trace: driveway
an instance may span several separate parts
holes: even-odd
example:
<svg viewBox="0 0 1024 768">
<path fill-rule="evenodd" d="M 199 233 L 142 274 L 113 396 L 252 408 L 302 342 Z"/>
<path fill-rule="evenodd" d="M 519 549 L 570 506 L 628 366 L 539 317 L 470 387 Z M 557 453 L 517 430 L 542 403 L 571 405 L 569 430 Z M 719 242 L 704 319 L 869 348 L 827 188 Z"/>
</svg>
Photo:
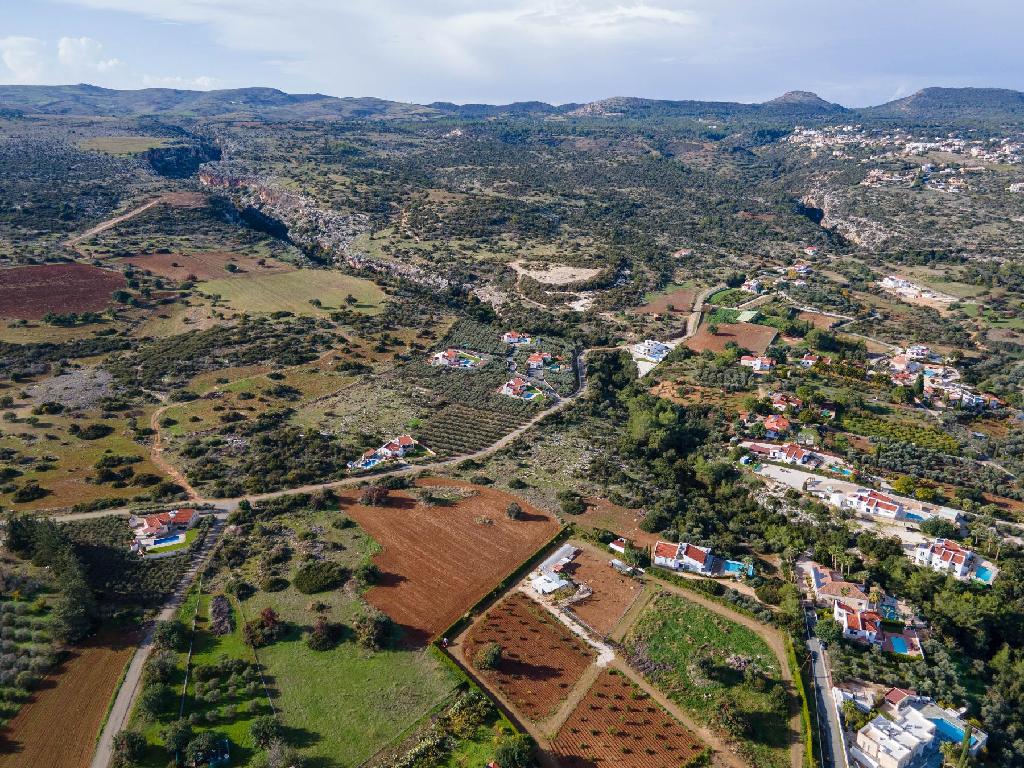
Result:
<svg viewBox="0 0 1024 768">
<path fill-rule="evenodd" d="M 805 618 L 808 635 L 807 646 L 811 653 L 813 672 L 813 686 L 818 715 L 820 752 L 819 756 L 823 763 L 823 768 L 845 768 L 848 764 L 841 728 L 832 694 L 832 683 L 827 661 L 827 654 L 819 639 L 812 634 L 817 617 L 812 606 L 805 606 Z"/>
</svg>

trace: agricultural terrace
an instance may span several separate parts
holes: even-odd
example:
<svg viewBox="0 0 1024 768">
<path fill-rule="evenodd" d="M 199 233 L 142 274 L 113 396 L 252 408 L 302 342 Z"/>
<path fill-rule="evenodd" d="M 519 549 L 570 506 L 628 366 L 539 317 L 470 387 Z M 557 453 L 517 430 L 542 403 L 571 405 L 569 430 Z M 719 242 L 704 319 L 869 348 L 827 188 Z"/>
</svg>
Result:
<svg viewBox="0 0 1024 768">
<path fill-rule="evenodd" d="M 249 274 L 239 278 L 225 278 L 198 283 L 196 289 L 205 294 L 219 297 L 219 302 L 238 312 L 258 314 L 286 311 L 298 315 L 328 316 L 330 312 L 348 308 L 366 314 L 376 314 L 382 310 L 386 297 L 383 291 L 372 281 L 329 270 L 303 269 L 279 274 Z"/>
<path fill-rule="evenodd" d="M 60 314 L 102 311 L 112 305 L 112 295 L 127 285 L 123 274 L 89 265 L 73 263 L 63 263 L 0 269 L 0 317 L 38 320 L 51 313 Z"/>
<path fill-rule="evenodd" d="M 576 584 L 585 584 L 593 590 L 592 595 L 572 605 L 571 610 L 587 625 L 601 635 L 606 635 L 612 630 L 643 590 L 642 583 L 621 573 L 609 565 L 612 554 L 600 557 L 585 547 L 565 570 Z"/>
<path fill-rule="evenodd" d="M 195 280 L 214 280 L 227 277 L 250 278 L 254 276 L 294 271 L 294 267 L 276 259 L 236 253 L 229 251 L 197 251 L 180 253 L 152 253 L 127 257 L 122 260 L 146 272 L 176 281 Z"/>
<path fill-rule="evenodd" d="M 465 661 L 476 665 L 477 674 L 502 693 L 523 716 L 534 721 L 544 719 L 555 711 L 594 660 L 593 650 L 546 610 L 520 591 L 515 591 L 490 608 L 466 633 L 463 649 Z M 500 659 L 490 668 L 482 668 L 477 658 L 483 648 L 493 645 L 500 647 Z"/>
<path fill-rule="evenodd" d="M 959 444 L 952 436 L 938 429 L 913 422 L 884 419 L 865 413 L 863 414 L 845 414 L 842 418 L 841 427 L 854 434 L 898 442 L 912 443 L 918 446 L 956 455 L 959 451 Z"/>
<path fill-rule="evenodd" d="M 625 639 L 624 647 L 630 663 L 675 702 L 693 714 L 698 721 L 710 725 L 734 739 L 744 756 L 760 768 L 784 768 L 790 765 L 789 695 L 781 676 L 779 661 L 759 634 L 682 597 L 663 593 L 647 605 Z"/>
<path fill-rule="evenodd" d="M 379 547 L 342 512 L 328 510 L 314 511 L 298 504 L 304 497 L 287 497 L 259 512 L 262 522 L 238 538 L 225 542 L 225 559 L 239 579 L 259 589 L 237 604 L 239 624 L 257 617 L 268 607 L 279 615 L 283 634 L 257 651 L 284 725 L 308 758 L 326 765 L 358 765 L 392 742 L 454 690 L 459 680 L 427 650 L 406 650 L 398 647 L 401 631 L 391 633 L 375 651 L 360 645 L 354 626 L 369 611 L 360 594 L 363 583 L 378 580 L 372 572 L 358 577 Z M 315 650 L 308 641 L 313 627 L 322 618 L 333 635 L 325 650 Z"/>
<path fill-rule="evenodd" d="M 823 330 L 829 330 L 839 322 L 839 318 L 816 312 L 802 311 L 797 314 L 797 320 L 811 323 L 816 328 Z"/>
<path fill-rule="evenodd" d="M 135 650 L 139 634 L 123 627 L 110 627 L 67 651 L 61 663 L 50 671 L 45 685 L 30 696 L 18 713 L 0 733 L 0 768 L 22 768 L 26 766 L 46 766 L 50 768 L 85 768 L 89 765 L 97 736 L 106 714 L 109 703 Z"/>
<path fill-rule="evenodd" d="M 636 685 L 616 670 L 606 670 L 597 679 L 566 720 L 551 744 L 551 750 L 562 768 L 599 768 L 603 766 L 621 768 L 679 768 L 695 764 L 698 757 L 705 753 L 704 747 L 694 734 L 677 722 Z"/>
<path fill-rule="evenodd" d="M 342 495 L 342 507 L 382 548 L 373 560 L 383 575 L 367 593 L 367 601 L 389 615 L 404 631 L 406 644 L 421 645 L 436 637 L 557 533 L 560 527 L 555 518 L 512 496 L 493 489 L 467 485 L 438 478 L 425 478 L 418 481 L 419 493 L 393 492 L 384 506 L 369 507 L 357 503 L 355 492 Z M 515 500 L 525 512 L 517 521 L 509 518 L 505 509 Z"/>
<path fill-rule="evenodd" d="M 163 768 L 168 762 L 168 753 L 162 735 L 168 724 L 178 719 L 179 711 L 190 724 L 194 735 L 209 730 L 230 740 L 233 765 L 249 765 L 257 750 L 249 730 L 256 719 L 272 712 L 253 649 L 245 644 L 236 599 L 220 593 L 213 595 L 193 590 L 179 609 L 177 619 L 181 626 L 190 628 L 195 616 L 195 631 L 188 684 L 182 696 L 188 653 L 188 640 L 175 647 L 155 650 L 150 666 L 167 666 L 159 675 L 148 673 L 143 703 L 134 710 L 131 727 L 145 734 L 149 746 L 142 768 Z M 149 706 L 150 696 L 159 700 L 156 706 Z M 160 696 L 150 693 L 148 689 L 158 689 Z M 211 609 L 215 601 L 219 604 L 216 613 Z"/>
<path fill-rule="evenodd" d="M 522 401 L 509 398 L 504 398 L 488 404 L 487 408 L 476 408 L 456 403 L 449 404 L 429 415 L 422 423 L 417 432 L 419 439 L 441 457 L 474 453 L 494 443 L 526 422 L 532 413 L 520 407 Z M 508 403 L 508 407 L 503 407 L 503 403 Z"/>
<path fill-rule="evenodd" d="M 117 155 L 129 155 L 141 153 L 151 149 L 166 147 L 173 143 L 173 139 L 165 137 L 132 135 L 123 135 L 121 136 L 96 136 L 80 141 L 79 146 L 85 150 L 92 150 Z"/>
<path fill-rule="evenodd" d="M 757 355 L 763 355 L 778 333 L 776 328 L 744 322 L 718 324 L 716 333 L 711 333 L 708 324 L 702 324 L 697 333 L 683 342 L 692 350 L 699 353 L 708 350 L 716 353 L 724 351 L 728 344 L 732 343 Z"/>
</svg>

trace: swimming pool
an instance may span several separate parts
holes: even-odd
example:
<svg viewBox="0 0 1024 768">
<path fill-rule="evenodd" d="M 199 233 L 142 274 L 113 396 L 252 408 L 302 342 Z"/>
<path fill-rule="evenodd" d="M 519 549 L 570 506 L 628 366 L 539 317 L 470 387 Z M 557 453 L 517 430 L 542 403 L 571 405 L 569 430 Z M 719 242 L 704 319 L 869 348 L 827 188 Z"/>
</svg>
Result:
<svg viewBox="0 0 1024 768">
<path fill-rule="evenodd" d="M 753 565 L 749 566 L 739 561 L 726 560 L 723 566 L 723 571 L 727 573 L 736 574 L 744 573 L 749 576 L 753 575 Z"/>
<path fill-rule="evenodd" d="M 176 534 L 176 535 L 164 537 L 159 539 L 154 540 L 154 542 L 151 548 L 166 546 L 179 543 L 185 540 L 185 534 Z"/>
<path fill-rule="evenodd" d="M 924 517 L 915 513 L 910 512 L 906 512 L 905 516 L 907 520 L 917 521 L 920 522 L 928 519 Z"/>
<path fill-rule="evenodd" d="M 894 636 L 889 638 L 892 648 L 896 653 L 904 655 L 909 655 L 908 648 L 905 639 L 901 636 Z"/>
<path fill-rule="evenodd" d="M 984 566 L 979 566 L 975 572 L 975 577 L 980 580 L 986 583 L 991 583 L 993 579 L 993 575 L 990 569 Z"/>
</svg>

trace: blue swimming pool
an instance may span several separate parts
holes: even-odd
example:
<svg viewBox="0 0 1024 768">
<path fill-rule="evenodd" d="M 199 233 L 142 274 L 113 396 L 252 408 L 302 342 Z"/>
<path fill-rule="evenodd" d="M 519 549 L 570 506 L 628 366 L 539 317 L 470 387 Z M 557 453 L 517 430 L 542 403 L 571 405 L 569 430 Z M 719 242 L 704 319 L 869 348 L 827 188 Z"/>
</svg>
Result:
<svg viewBox="0 0 1024 768">
<path fill-rule="evenodd" d="M 178 543 L 184 540 L 185 538 L 184 534 L 178 534 L 154 540 L 153 547 L 158 547 Z"/>
<path fill-rule="evenodd" d="M 979 566 L 975 572 L 975 577 L 980 580 L 986 583 L 991 583 L 994 577 L 992 571 L 988 568 L 984 566 Z"/>
<path fill-rule="evenodd" d="M 905 639 L 899 635 L 894 637 L 890 637 L 890 642 L 893 649 L 896 653 L 904 655 L 909 655 L 907 645 Z"/>
<path fill-rule="evenodd" d="M 753 575 L 753 565 L 749 566 L 739 561 L 726 560 L 723 567 L 724 572 L 732 574 L 742 574 L 744 573 L 749 576 Z"/>
<path fill-rule="evenodd" d="M 928 519 L 924 517 L 915 513 L 910 512 L 906 512 L 905 515 L 907 520 L 910 520 L 920 522 Z"/>
</svg>

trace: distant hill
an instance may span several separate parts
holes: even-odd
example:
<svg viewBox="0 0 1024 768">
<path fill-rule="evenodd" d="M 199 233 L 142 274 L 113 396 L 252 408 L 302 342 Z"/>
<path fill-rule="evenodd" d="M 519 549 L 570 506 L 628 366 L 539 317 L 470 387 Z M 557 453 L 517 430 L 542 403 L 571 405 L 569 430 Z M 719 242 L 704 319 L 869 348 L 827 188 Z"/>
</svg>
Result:
<svg viewBox="0 0 1024 768">
<path fill-rule="evenodd" d="M 879 118 L 897 118 L 923 120 L 1016 120 L 1024 119 L 1024 93 L 1008 89 L 986 88 L 951 88 L 931 87 L 920 90 L 910 96 L 858 111 L 865 116 Z"/>
<path fill-rule="evenodd" d="M 269 119 L 321 119 L 408 118 L 435 113 L 430 108 L 373 98 L 340 98 L 317 94 L 288 94 L 276 89 L 258 87 L 226 90 L 196 91 L 160 88 L 133 90 L 113 90 L 85 84 L 60 86 L 0 86 L 0 107 L 27 113 L 88 116 L 134 117 L 144 115 L 165 115 L 207 117 L 253 117 Z"/>
<path fill-rule="evenodd" d="M 929 122 L 953 120 L 998 120 L 1019 122 L 1024 120 L 1024 93 L 1006 89 L 980 88 L 927 88 L 905 98 L 879 105 L 855 110 L 825 100 L 808 91 L 791 91 L 763 103 L 752 103 L 613 97 L 582 104 L 555 105 L 534 101 L 498 105 L 440 102 L 418 105 L 373 98 L 341 98 L 318 94 L 289 94 L 276 89 L 259 87 L 209 91 L 195 91 L 159 88 L 135 90 L 115 90 L 82 84 L 55 86 L 28 86 L 0 85 L 0 114 L 34 114 L 125 117 L 160 115 L 203 118 L 230 118 L 283 120 L 433 119 L 437 118 L 484 119 L 499 117 L 573 117 L 641 119 L 659 118 L 766 119 L 784 124 L 809 119 L 828 119 L 844 115 L 867 119 L 897 119 Z"/>
</svg>

